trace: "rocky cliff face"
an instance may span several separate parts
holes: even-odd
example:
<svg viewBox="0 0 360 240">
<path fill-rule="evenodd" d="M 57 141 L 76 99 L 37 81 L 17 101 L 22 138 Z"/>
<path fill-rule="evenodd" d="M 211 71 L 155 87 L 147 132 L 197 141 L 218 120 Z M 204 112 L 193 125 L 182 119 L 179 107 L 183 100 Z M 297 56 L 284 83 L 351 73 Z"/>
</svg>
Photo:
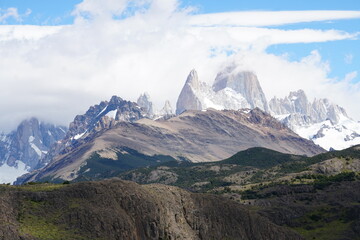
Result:
<svg viewBox="0 0 360 240">
<path fill-rule="evenodd" d="M 145 94 L 141 94 L 137 101 L 137 104 L 144 109 L 144 110 L 147 114 L 149 118 L 153 118 L 154 114 L 153 104 L 150 99 L 150 97 L 148 93 L 143 93 Z"/>
<path fill-rule="evenodd" d="M 64 137 L 66 132 L 66 127 L 62 127 L 49 124 L 42 122 L 35 118 L 31 118 L 20 123 L 17 129 L 9 134 L 2 134 L 0 138 L 0 166 L 5 165 L 16 169 L 21 167 L 29 170 L 33 170 L 45 156 L 49 150 L 51 146 Z M 4 175 L 5 173 L 0 173 Z"/>
<path fill-rule="evenodd" d="M 201 96 L 197 96 L 205 91 L 205 94 L 208 90 L 206 86 L 202 83 L 199 81 L 197 72 L 193 69 L 188 76 L 184 86 L 181 92 L 177 102 L 176 109 L 176 114 L 180 114 L 186 110 L 202 110 L 204 106 L 201 100 Z"/>
<path fill-rule="evenodd" d="M 177 101 L 177 108 L 176 113 L 179 114 L 187 110 L 204 110 L 209 108 L 213 108 L 218 110 L 227 109 L 232 109 L 236 110 L 244 108 L 260 108 L 261 110 L 268 111 L 267 101 L 256 76 L 251 72 L 237 72 L 233 67 L 229 67 L 218 74 L 213 85 L 210 86 L 203 82 L 199 81 L 197 73 L 194 69 L 191 71 Z"/>
<path fill-rule="evenodd" d="M 345 109 L 331 102 L 327 99 L 315 99 L 312 103 L 308 100 L 304 91 L 302 89 L 295 92 L 292 92 L 286 97 L 282 99 L 274 98 L 269 102 L 270 110 L 273 115 L 301 136 L 312 140 L 327 150 L 334 149 L 340 150 L 360 143 L 360 124 L 348 117 Z"/>
<path fill-rule="evenodd" d="M 290 92 L 289 96 L 286 97 L 282 99 L 274 98 L 270 100 L 269 105 L 269 106 L 271 110 L 274 115 L 280 115 L 296 113 L 307 115 L 309 115 L 312 113 L 310 109 L 311 109 L 311 105 L 308 100 L 303 90 L 299 90 L 294 92 Z"/>
<path fill-rule="evenodd" d="M 210 86 L 200 81 L 195 70 L 191 71 L 177 101 L 177 108 L 176 113 L 179 114 L 187 110 L 204 110 L 209 108 L 213 108 L 218 110 L 227 109 L 236 110 L 246 108 L 252 109 L 256 107 L 266 112 L 270 112 L 276 118 L 301 136 L 311 140 L 328 150 L 333 149 L 340 150 L 360 143 L 360 124 L 348 117 L 345 109 L 331 102 L 327 99 L 316 99 L 310 102 L 303 90 L 294 91 L 284 98 L 273 98 L 268 103 L 255 74 L 247 71 L 239 71 L 235 65 L 232 65 L 219 72 L 212 86 Z"/>
<path fill-rule="evenodd" d="M 268 104 L 264 93 L 263 92 L 259 82 L 256 75 L 252 72 L 244 71 L 237 71 L 235 67 L 228 67 L 217 75 L 212 88 L 216 93 L 224 89 L 229 88 L 233 90 L 237 93 L 242 95 L 246 100 L 250 106 L 250 108 L 259 108 L 267 113 L 268 109 Z"/>
<path fill-rule="evenodd" d="M 271 111 L 274 115 L 284 115 L 299 114 L 309 118 L 310 123 L 316 123 L 328 120 L 332 121 L 335 124 L 339 123 L 340 119 L 343 117 L 348 118 L 346 111 L 338 105 L 332 103 L 327 99 L 316 99 L 312 102 L 309 101 L 304 91 L 303 90 L 299 90 L 295 92 L 290 92 L 289 96 L 282 99 L 274 98 L 270 100 L 269 104 Z M 299 123 L 295 125 L 302 125 Z"/>
<path fill-rule="evenodd" d="M 117 180 L 108 180 L 108 181 L 73 184 L 62 187 L 39 185 L 38 190 L 33 186 L 11 189 L 1 186 L 0 197 L 0 227 L 0 238 L 10 240 L 21 239 L 25 240 L 40 239 L 135 239 L 186 239 L 190 240 L 211 239 L 262 239 L 267 240 L 302 239 L 298 234 L 276 225 L 259 215 L 253 213 L 240 204 L 218 196 L 211 195 L 195 194 L 173 187 L 162 185 L 147 185 L 141 186 L 135 183 Z"/>
<path fill-rule="evenodd" d="M 65 137 L 55 145 L 51 149 L 42 162 L 42 166 L 44 166 L 57 156 L 65 154 L 71 151 L 95 136 L 99 132 L 111 128 L 120 122 L 132 122 L 147 116 L 147 111 L 136 104 L 136 103 L 124 100 L 114 95 L 109 101 L 104 101 L 97 105 L 91 106 L 85 114 L 76 116 L 73 122 L 70 123 L 69 128 Z"/>
</svg>

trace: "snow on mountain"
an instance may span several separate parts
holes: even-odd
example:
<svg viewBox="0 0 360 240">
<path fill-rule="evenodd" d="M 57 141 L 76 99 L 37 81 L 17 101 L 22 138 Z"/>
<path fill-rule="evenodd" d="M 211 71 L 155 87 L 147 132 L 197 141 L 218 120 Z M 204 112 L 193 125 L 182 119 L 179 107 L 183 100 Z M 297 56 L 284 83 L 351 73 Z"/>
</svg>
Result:
<svg viewBox="0 0 360 240">
<path fill-rule="evenodd" d="M 334 124 L 329 120 L 305 126 L 296 126 L 295 131 L 301 136 L 313 140 L 315 143 L 328 150 L 332 149 L 339 150 L 347 148 L 354 145 L 360 144 L 360 123 L 348 118 L 344 118 L 339 120 L 338 124 Z"/>
<path fill-rule="evenodd" d="M 165 101 L 164 107 L 160 110 L 159 114 L 162 116 L 166 115 L 164 116 L 166 116 L 175 114 L 174 113 L 172 107 L 170 103 L 170 101 L 166 100 L 168 101 Z"/>
<path fill-rule="evenodd" d="M 237 110 L 244 108 L 259 108 L 269 113 L 301 136 L 308 139 L 312 140 L 317 144 L 326 149 L 343 149 L 360 143 L 360 123 L 351 119 L 343 108 L 333 103 L 327 99 L 314 99 L 311 103 L 303 90 L 294 91 L 284 98 L 273 98 L 268 103 L 257 78 L 254 73 L 246 71 L 240 71 L 233 65 L 226 68 L 218 74 L 212 86 L 200 81 L 197 73 L 194 69 L 189 74 L 177 101 L 177 105 L 176 114 L 180 114 L 186 110 L 204 110 L 209 108 L 213 108 L 218 110 L 227 109 Z"/>
<path fill-rule="evenodd" d="M 3 184 L 9 183 L 12 184 L 17 178 L 18 177 L 29 172 L 28 169 L 29 171 L 28 167 L 26 167 L 25 163 L 21 161 L 16 161 L 15 164 L 15 166 L 10 166 L 6 164 L 6 163 L 0 166 L 0 183 Z"/>
<path fill-rule="evenodd" d="M 234 66 L 229 66 L 219 73 L 218 74 L 213 84 L 212 89 L 216 92 L 220 91 L 227 88 L 232 90 L 236 93 L 241 95 L 246 101 L 252 109 L 257 107 L 266 112 L 268 112 L 268 104 L 264 93 L 263 92 L 259 82 L 256 75 L 252 72 L 246 71 L 240 71 Z"/>
<path fill-rule="evenodd" d="M 148 114 L 149 118 L 152 118 L 154 115 L 153 103 L 151 102 L 149 94 L 145 92 L 144 94 L 141 94 L 137 101 L 137 104 L 144 109 L 147 114 Z"/>
<path fill-rule="evenodd" d="M 228 68 L 218 74 L 213 86 L 210 86 L 203 82 L 200 82 L 196 71 L 192 70 L 189 75 L 178 99 L 176 113 L 179 114 L 186 110 L 202 110 L 212 108 L 219 110 L 226 109 L 230 109 L 253 108 L 257 107 L 266 111 L 268 110 L 266 98 L 255 75 L 250 72 L 240 72 L 238 73 L 234 70 L 229 70 Z"/>
<path fill-rule="evenodd" d="M 158 110 L 151 100 L 150 96 L 149 94 L 145 92 L 138 97 L 137 103 L 146 113 L 146 117 L 150 118 L 151 119 L 168 118 L 174 116 L 174 114 L 169 100 L 165 101 L 164 107 L 160 110 Z"/>
<path fill-rule="evenodd" d="M 108 101 L 103 101 L 96 105 L 92 106 L 82 115 L 77 115 L 69 125 L 69 129 L 63 139 L 52 146 L 47 155 L 41 160 L 40 167 L 47 165 L 54 158 L 59 155 L 65 154 L 93 137 L 96 133 L 105 129 L 108 129 L 114 126 L 119 122 L 123 121 L 128 122 L 132 122 L 147 116 L 147 112 L 136 103 L 124 100 L 118 96 L 114 96 Z M 149 101 L 149 96 L 145 95 L 143 100 Z"/>
<path fill-rule="evenodd" d="M 277 119 L 285 124 L 301 136 L 314 141 L 315 143 L 328 150 L 332 149 L 339 150 L 353 146 L 353 145 L 360 144 L 360 124 L 349 117 L 343 108 L 331 102 L 327 99 L 316 99 L 312 102 L 309 102 L 304 90 L 299 90 L 295 92 L 290 92 L 289 96 L 282 99 L 275 98 L 271 99 L 269 103 L 270 111 Z"/>
<path fill-rule="evenodd" d="M 64 129 L 66 128 L 44 123 L 35 118 L 31 118 L 20 123 L 17 129 L 8 134 L 0 134 L 0 182 L 5 183 L 14 181 L 18 176 L 24 174 L 29 170 L 33 170 L 45 156 L 52 145 L 56 142 L 64 137 L 65 135 Z"/>
</svg>

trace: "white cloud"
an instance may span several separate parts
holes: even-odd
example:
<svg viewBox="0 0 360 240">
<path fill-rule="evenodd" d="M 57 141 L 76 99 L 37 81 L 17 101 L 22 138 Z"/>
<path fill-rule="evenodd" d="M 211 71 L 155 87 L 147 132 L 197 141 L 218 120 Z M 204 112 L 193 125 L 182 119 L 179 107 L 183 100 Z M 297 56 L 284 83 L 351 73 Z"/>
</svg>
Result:
<svg viewBox="0 0 360 240">
<path fill-rule="evenodd" d="M 61 29 L 65 27 L 63 26 L 46 26 L 24 25 L 1 25 L 0 28 L 0 42 L 5 42 L 23 40 L 38 40 L 45 37 L 53 34 L 58 32 Z"/>
<path fill-rule="evenodd" d="M 348 19 L 360 18 L 360 11 L 278 11 L 280 12 L 272 11 L 253 11 L 249 12 L 237 12 L 219 13 L 196 15 L 190 18 L 190 23 L 194 25 L 201 26 L 250 26 L 254 27 L 273 26 L 277 26 L 281 25 L 299 23 L 321 21 L 335 20 Z"/>
<path fill-rule="evenodd" d="M 82 114 L 89 106 L 108 99 L 115 94 L 129 100 L 136 100 L 141 93 L 147 90 L 159 108 L 168 98 L 172 103 L 173 107 L 190 70 L 196 67 L 202 80 L 212 82 L 224 63 L 236 59 L 242 67 L 256 71 L 268 98 L 273 95 L 284 96 L 291 90 L 302 88 L 309 92 L 310 96 L 324 96 L 337 85 L 326 77 L 330 70 L 329 65 L 321 59 L 320 55 L 316 50 L 301 61 L 289 61 L 286 57 L 267 54 L 263 51 L 268 45 L 283 43 L 303 43 L 332 41 L 353 38 L 357 35 L 335 30 L 318 30 L 310 29 L 290 30 L 250 27 L 192 27 L 191 22 L 194 16 L 186 9 L 179 9 L 177 0 L 100 1 L 86 0 L 75 7 L 76 22 L 72 25 L 57 27 L 23 26 L 0 26 L 0 82 L 1 86 L 0 103 L 0 129 L 11 130 L 21 120 L 26 117 L 35 116 L 59 124 L 68 124 L 76 114 Z M 342 93 L 335 93 L 328 97 L 336 101 L 350 89 L 351 82 L 344 82 L 341 89 Z M 346 109 L 353 102 L 359 102 L 358 94 L 353 93 L 344 101 Z M 227 51 L 237 52 L 236 57 L 227 55 Z M 353 16 L 353 12 L 349 12 L 348 16 Z"/>
<path fill-rule="evenodd" d="M 0 9 L 0 23 L 4 23 L 9 18 L 13 18 L 18 21 L 20 21 L 20 19 L 21 19 L 17 9 L 15 8 L 10 8 L 3 10 L 4 9 Z"/>
<path fill-rule="evenodd" d="M 30 15 L 31 14 L 31 10 L 29 9 L 28 8 L 24 14 L 20 14 L 18 13 L 18 9 L 13 7 L 9 7 L 11 8 L 3 9 L 0 8 L 0 23 L 6 23 L 8 19 L 13 18 L 15 21 L 20 22 L 23 20 L 23 17 L 26 17 Z"/>
</svg>

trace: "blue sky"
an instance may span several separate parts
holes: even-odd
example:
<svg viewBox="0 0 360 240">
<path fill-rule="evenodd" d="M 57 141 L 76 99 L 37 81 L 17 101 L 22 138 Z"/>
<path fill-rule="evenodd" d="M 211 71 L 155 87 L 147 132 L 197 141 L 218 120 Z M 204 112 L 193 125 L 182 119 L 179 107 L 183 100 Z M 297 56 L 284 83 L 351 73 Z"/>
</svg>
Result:
<svg viewBox="0 0 360 240">
<path fill-rule="evenodd" d="M 270 1 L 266 0 L 188 0 L 181 0 L 182 6 L 193 6 L 197 7 L 199 13 L 210 13 L 234 11 L 248 11 L 261 10 L 272 11 L 295 10 L 360 10 L 360 1 L 356 0 L 344 0 L 340 1 L 336 0 L 304 0 L 300 1 L 278 0 L 274 0 Z M 75 5 L 81 2 L 81 0 L 64 0 L 60 1 L 54 0 L 0 0 L 0 8 L 5 9 L 12 7 L 17 7 L 20 13 L 25 13 L 27 9 L 31 9 L 32 13 L 31 16 L 25 18 L 23 24 L 44 24 L 48 25 L 59 24 L 70 24 L 73 20 L 71 13 Z M 9 19 L 8 24 L 16 24 L 16 22 Z"/>
<path fill-rule="evenodd" d="M 220 49 L 224 52 L 236 52 L 252 43 L 266 46 L 262 52 L 240 53 L 237 59 L 245 59 L 243 64 L 256 72 L 269 100 L 274 95 L 282 97 L 290 91 L 302 88 L 312 97 L 327 97 L 348 109 L 360 121 L 360 111 L 354 103 L 360 101 L 360 80 L 360 35 L 355 36 L 360 32 L 360 0 L 304 0 L 300 1 L 278 0 L 186 0 L 180 1 L 180 7 L 194 6 L 196 9 L 190 17 L 178 16 L 168 19 L 166 17 L 175 15 L 168 3 L 176 0 L 145 0 L 156 5 L 153 12 L 149 11 L 136 19 L 120 21 L 98 17 L 96 21 L 83 25 L 82 21 L 76 23 L 74 19 L 81 20 L 81 16 L 72 14 L 75 9 L 83 13 L 87 11 L 97 14 L 97 9 L 103 8 L 101 14 L 108 11 L 124 0 L 19 0 L 0 0 L 0 54 L 10 56 L 0 60 L 0 79 L 11 97 L 11 91 L 19 91 L 19 86 L 25 86 L 21 91 L 25 99 L 35 99 L 27 104 L 17 103 L 10 105 L 1 105 L 6 96 L 0 96 L 0 111 L 18 110 L 19 119 L 23 118 L 25 109 L 29 116 L 39 115 L 47 117 L 52 116 L 51 121 L 61 119 L 59 123 L 63 124 L 71 120 L 73 116 L 95 102 L 106 99 L 111 95 L 116 94 L 133 101 L 144 91 L 148 91 L 158 105 L 169 99 L 174 107 L 179 92 L 188 73 L 192 68 L 196 68 L 203 81 L 212 81 L 222 63 L 229 60 L 229 56 L 222 56 L 220 50 L 216 57 L 209 58 L 213 50 Z M 332 12 L 324 12 L 324 21 L 317 21 L 315 16 L 304 16 L 309 20 L 305 22 L 301 16 L 291 24 L 287 23 L 290 13 L 279 18 L 280 24 L 267 25 L 267 15 L 259 14 L 259 24 L 234 26 L 230 23 L 226 26 L 205 26 L 208 13 L 214 21 L 214 13 L 226 13 L 221 18 L 226 19 L 229 12 L 242 12 L 234 18 L 244 22 L 240 15 L 245 12 L 255 13 L 255 20 L 259 11 L 275 11 L 275 16 L 280 11 L 308 11 L 311 10 L 334 10 L 357 11 L 358 17 L 349 17 L 331 18 Z M 193 20 L 192 15 L 200 15 L 200 27 L 184 26 L 184 22 Z M 140 84 L 130 88 L 131 82 L 126 82 L 127 77 Z M 7 121 L 0 120 L 0 132 L 3 125 L 11 122 L 13 115 Z M 99 78 L 106 84 L 113 88 L 99 87 Z M 55 103 L 60 106 L 57 113 L 50 103 Z M 133 68 L 132 62 L 138 64 L 142 71 Z M 65 117 L 61 117 L 65 111 L 69 111 Z M 83 5 L 91 1 L 94 5 Z M 36 25 L 30 29 L 25 27 L 30 25 Z M 74 105 L 80 98 L 82 103 Z M 284 75 L 278 72 L 284 68 Z M 148 26 L 142 22 L 152 22 Z M 159 83 L 165 90 L 159 89 Z M 44 102 L 48 102 L 49 106 L 44 106 Z M 34 88 L 33 93 L 27 90 Z M 343 81 L 346 77 L 350 82 Z M 151 26 L 156 26 L 150 32 Z M 43 109 L 44 113 L 37 109 Z"/>
</svg>

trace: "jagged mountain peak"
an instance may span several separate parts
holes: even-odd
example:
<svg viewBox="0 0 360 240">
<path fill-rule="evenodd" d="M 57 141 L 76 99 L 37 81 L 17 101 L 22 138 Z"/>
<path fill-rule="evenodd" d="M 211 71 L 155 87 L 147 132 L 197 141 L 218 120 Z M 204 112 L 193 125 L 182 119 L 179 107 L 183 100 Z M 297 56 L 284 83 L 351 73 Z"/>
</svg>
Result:
<svg viewBox="0 0 360 240">
<path fill-rule="evenodd" d="M 30 170 L 33 170 L 46 155 L 52 145 L 64 137 L 67 129 L 64 127 L 58 126 L 41 121 L 35 117 L 31 117 L 22 121 L 15 130 L 7 134 L 0 134 L 0 182 L 12 182 L 20 175 Z"/>
<path fill-rule="evenodd" d="M 187 85 L 191 87 L 193 91 L 201 91 L 202 85 L 205 85 L 199 79 L 199 77 L 197 71 L 194 69 L 192 69 L 189 74 L 186 80 L 185 85 Z"/>
<path fill-rule="evenodd" d="M 189 84 L 195 81 L 195 82 L 198 81 L 198 74 L 196 70 L 197 69 L 192 69 L 189 74 L 187 78 L 186 83 L 190 83 Z"/>
<path fill-rule="evenodd" d="M 201 100 L 199 98 L 198 94 L 201 93 L 201 87 L 202 85 L 199 80 L 197 72 L 193 69 L 189 74 L 182 90 L 177 101 L 176 108 L 176 115 L 180 114 L 186 110 L 202 110 L 203 108 Z M 205 84 L 204 87 L 206 88 Z"/>
<path fill-rule="evenodd" d="M 278 98 L 274 97 L 274 98 L 270 100 L 269 105 L 271 112 L 275 115 L 282 115 L 287 114 L 298 113 L 307 115 L 310 114 L 310 104 L 307 97 L 305 93 L 302 89 L 299 90 L 290 92 L 289 95 L 283 98 Z"/>
<path fill-rule="evenodd" d="M 166 116 L 164 117 L 172 116 L 174 114 L 171 104 L 169 100 L 166 100 L 164 106 L 160 111 L 160 116 Z"/>
<path fill-rule="evenodd" d="M 124 100 L 122 98 L 115 95 L 111 97 L 109 104 L 121 104 Z"/>
<path fill-rule="evenodd" d="M 300 89 L 300 90 L 290 92 L 289 95 L 281 99 L 275 97 L 270 100 L 269 104 L 271 111 L 274 115 L 279 115 L 300 114 L 308 116 L 310 118 L 310 122 L 315 123 L 327 120 L 331 121 L 335 124 L 339 122 L 342 117 L 348 118 L 346 111 L 341 107 L 333 103 L 329 100 L 325 98 L 319 99 L 315 98 L 313 102 L 309 101 L 304 91 Z"/>
<path fill-rule="evenodd" d="M 269 104 L 272 114 L 302 137 L 310 139 L 321 146 L 326 149 L 335 149 L 340 150 L 360 143 L 360 125 L 349 117 L 346 112 L 345 109 L 325 98 L 316 99 L 312 102 L 309 101 L 304 91 L 299 89 L 298 91 L 292 92 L 286 97 L 282 99 L 274 98 L 269 102 Z"/>
<path fill-rule="evenodd" d="M 253 108 L 257 107 L 265 111 L 268 111 L 268 106 L 266 98 L 262 90 L 259 82 L 255 74 L 249 71 L 241 72 L 232 66 L 228 66 L 221 72 L 217 76 L 212 86 L 210 86 L 205 83 L 200 81 L 198 75 L 195 70 L 192 70 L 188 76 L 177 102 L 177 108 L 176 113 L 179 114 L 186 110 L 203 110 L 208 108 L 212 108 L 220 110 L 223 109 L 230 109 Z"/>
<path fill-rule="evenodd" d="M 258 79 L 255 73 L 251 71 L 241 71 L 233 66 L 229 66 L 231 67 L 226 67 L 223 71 L 218 74 L 213 84 L 212 89 L 216 92 L 226 88 L 229 88 L 242 95 L 246 99 L 252 109 L 257 107 L 267 112 L 268 110 L 268 104 L 264 93 L 261 87 Z"/>
<path fill-rule="evenodd" d="M 144 93 L 140 95 L 137 101 L 137 104 L 144 109 L 150 118 L 152 118 L 153 117 L 155 113 L 154 114 L 153 104 L 150 98 L 150 95 L 146 92 L 144 92 Z"/>
<path fill-rule="evenodd" d="M 112 96 L 110 101 L 103 101 L 99 104 L 91 106 L 84 115 L 77 115 L 74 119 L 74 121 L 69 124 L 69 129 L 65 137 L 58 143 L 52 147 L 46 157 L 41 163 L 41 167 L 44 166 L 52 160 L 56 156 L 63 154 L 65 154 L 75 148 L 80 144 L 87 141 L 86 139 L 95 135 L 99 132 L 111 128 L 120 122 L 132 122 L 147 116 L 147 114 L 137 103 L 124 100 L 120 97 L 116 96 Z"/>
</svg>

